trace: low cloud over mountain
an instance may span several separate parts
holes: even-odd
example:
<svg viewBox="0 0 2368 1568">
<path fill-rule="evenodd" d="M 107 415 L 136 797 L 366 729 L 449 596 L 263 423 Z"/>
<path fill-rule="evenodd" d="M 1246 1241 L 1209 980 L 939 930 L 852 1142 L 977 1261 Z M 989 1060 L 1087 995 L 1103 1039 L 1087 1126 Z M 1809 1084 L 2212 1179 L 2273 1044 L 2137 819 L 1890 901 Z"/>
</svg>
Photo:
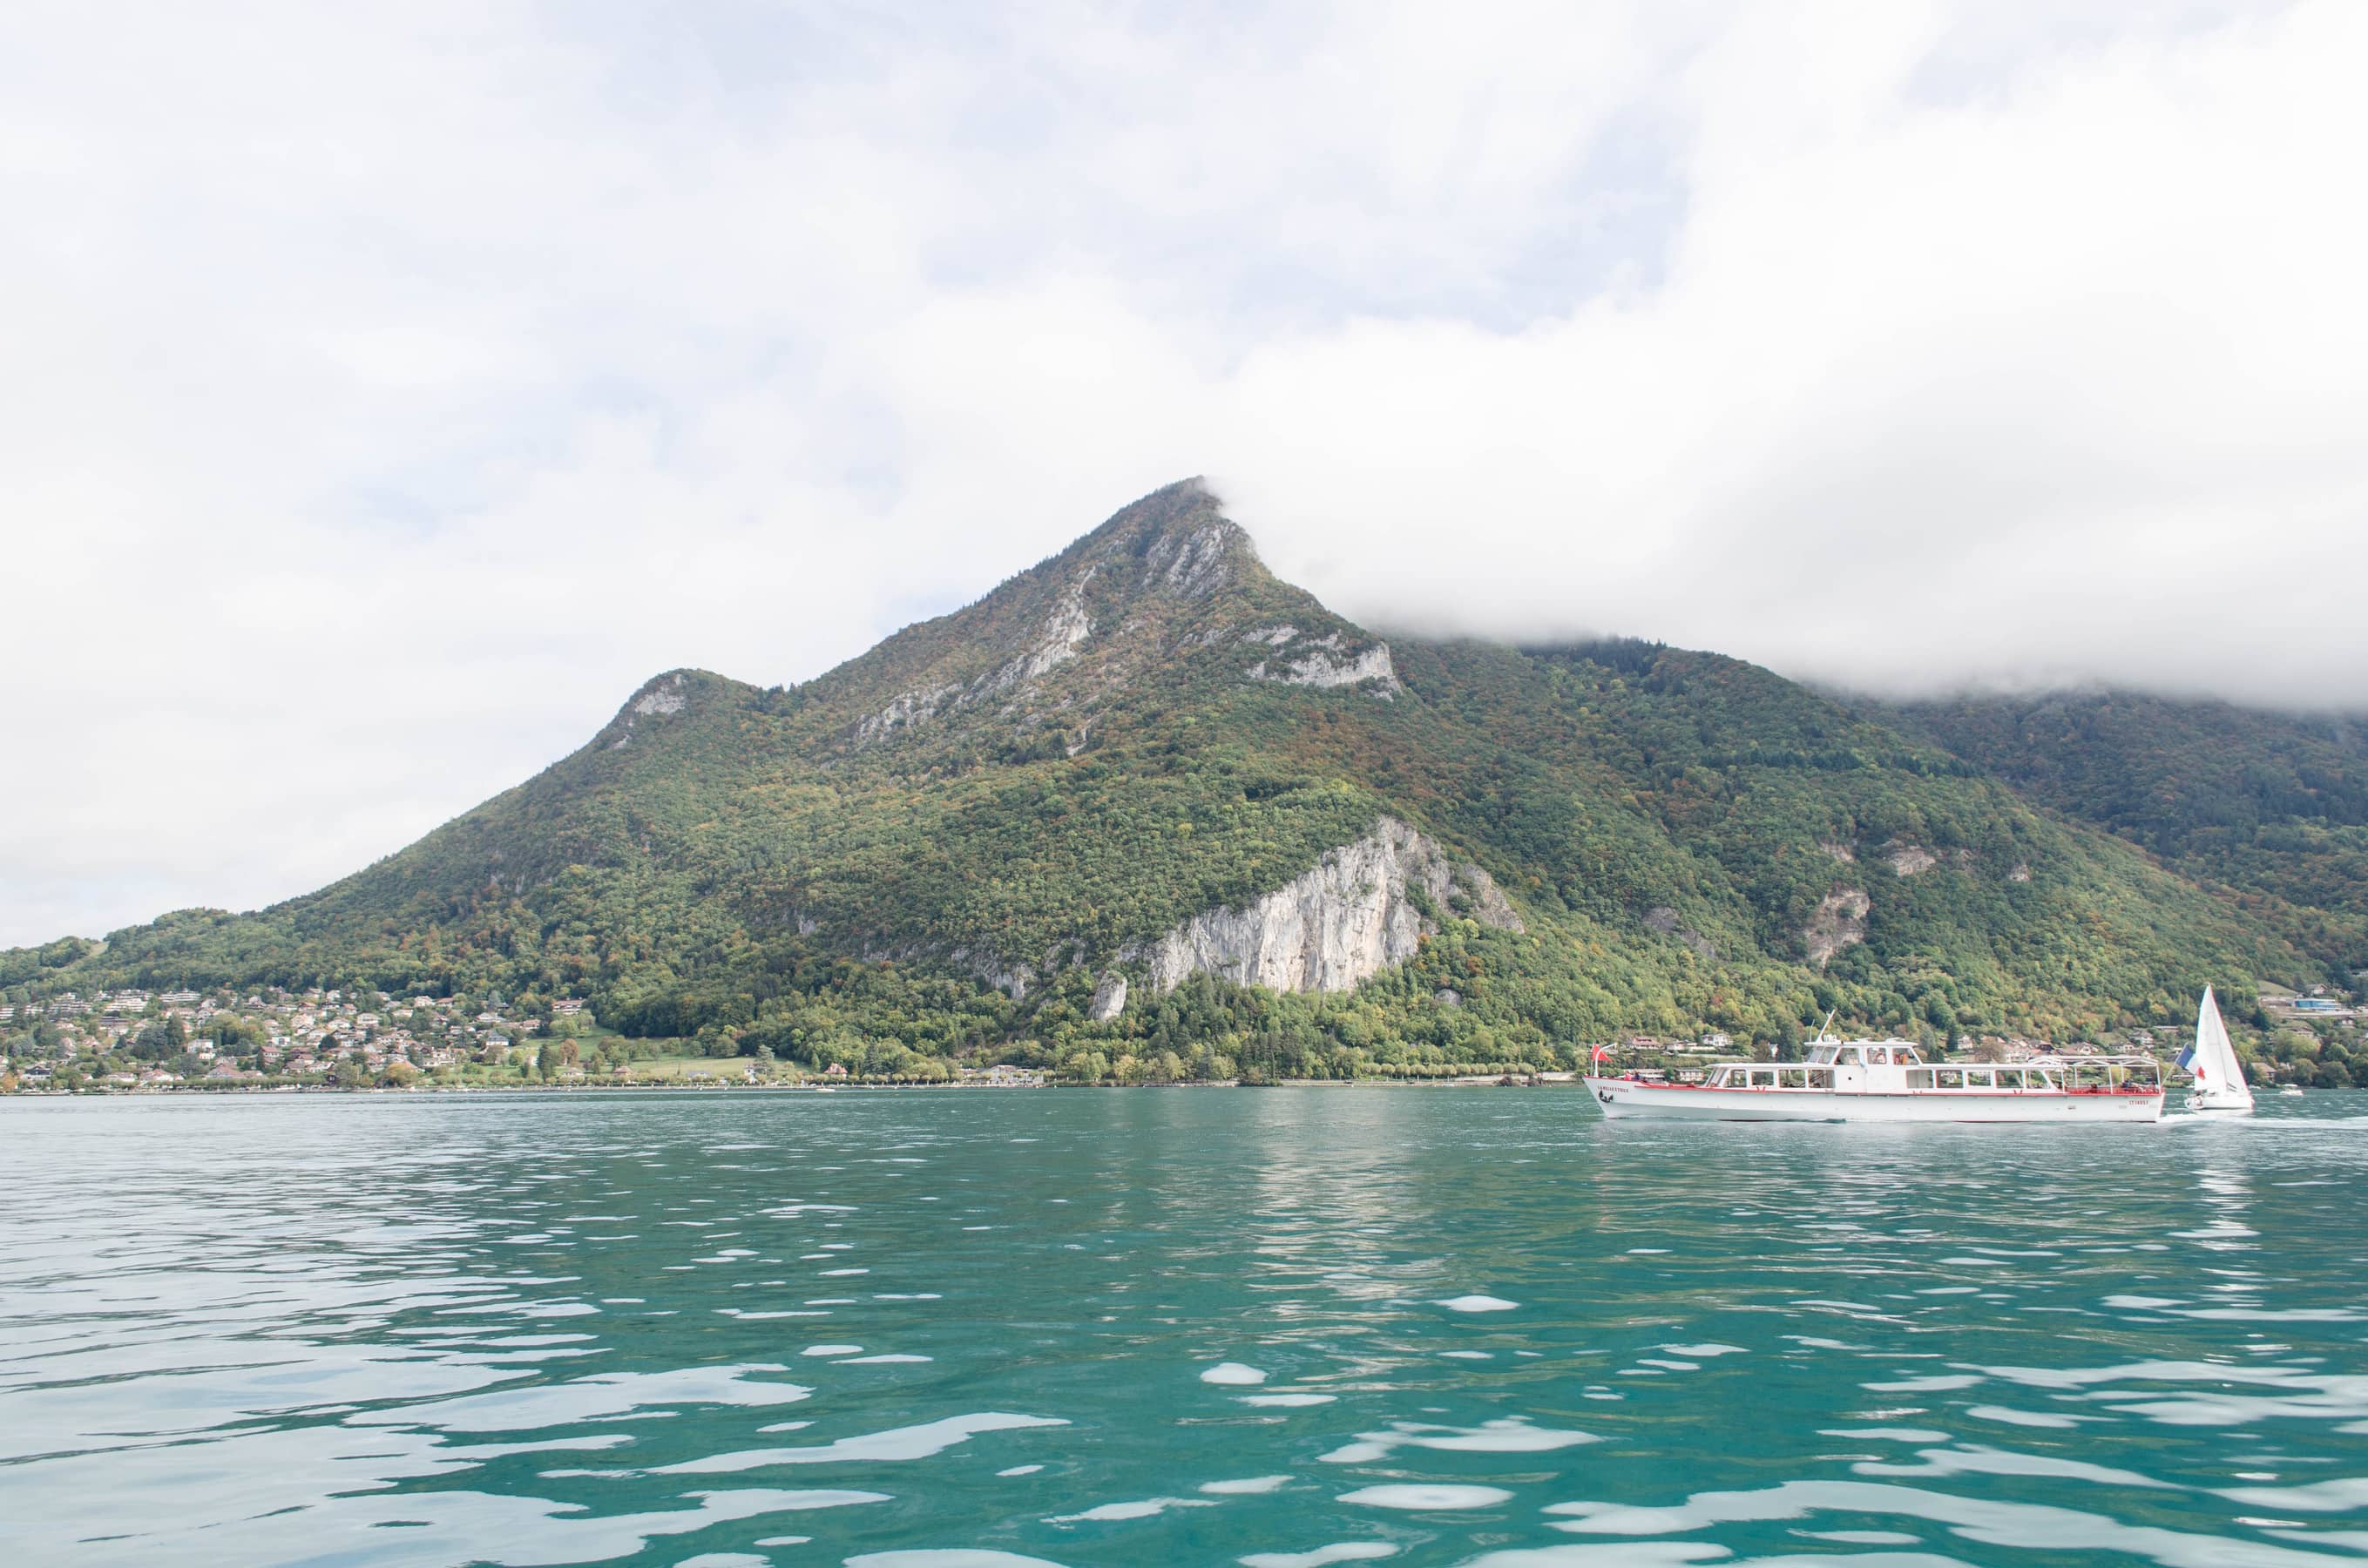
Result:
<svg viewBox="0 0 2368 1568">
<path fill-rule="evenodd" d="M 2367 222 L 2349 190 L 2368 114 L 2347 73 L 2368 41 L 2358 6 L 2305 3 L 2167 9 L 1936 6 L 1834 12 L 1297 10 L 1205 28 L 1037 13 L 907 30 L 860 18 L 677 9 L 662 23 L 488 6 L 158 12 L 133 28 L 76 8 L 22 9 L 0 24 L 0 58 L 42 62 L 0 97 L 1 185 L 22 240 L 0 256 L 12 351 L 0 699 L 27 761 L 0 784 L 0 942 L 102 929 L 176 903 L 262 904 L 387 851 L 564 751 L 650 670 L 696 665 L 766 684 L 806 678 L 1063 544 L 1121 496 L 1205 472 L 1278 570 L 1363 625 L 1518 639 L 1615 630 L 1742 654 L 1792 676 L 1891 693 L 2086 680 L 2292 705 L 2362 706 L 2368 629 L 2345 581 L 2368 502 L 2368 315 L 2354 281 Z"/>
</svg>

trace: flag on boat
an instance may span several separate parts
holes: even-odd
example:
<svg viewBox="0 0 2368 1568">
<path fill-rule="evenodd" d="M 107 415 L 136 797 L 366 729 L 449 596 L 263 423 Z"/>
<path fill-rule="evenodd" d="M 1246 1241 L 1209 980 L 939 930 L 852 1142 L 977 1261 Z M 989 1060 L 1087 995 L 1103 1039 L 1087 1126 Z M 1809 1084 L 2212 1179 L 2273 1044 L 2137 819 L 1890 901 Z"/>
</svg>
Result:
<svg viewBox="0 0 2368 1568">
<path fill-rule="evenodd" d="M 1599 1044 L 1592 1048 L 1590 1061 L 1590 1067 L 1600 1067 L 1611 1049 L 1609 1045 Z"/>
</svg>

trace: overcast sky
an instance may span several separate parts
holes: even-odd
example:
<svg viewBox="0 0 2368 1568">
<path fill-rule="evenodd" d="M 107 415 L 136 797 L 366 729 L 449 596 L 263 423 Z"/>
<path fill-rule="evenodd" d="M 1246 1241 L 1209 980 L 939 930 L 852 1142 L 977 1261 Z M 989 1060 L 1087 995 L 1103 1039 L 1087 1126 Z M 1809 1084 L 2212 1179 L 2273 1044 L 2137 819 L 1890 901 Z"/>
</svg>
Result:
<svg viewBox="0 0 2368 1568">
<path fill-rule="evenodd" d="M 2351 0 L 2278 5 L 1450 6 L 848 7 L 718 4 L 116 6 L 16 0 L 0 17 L 0 945 L 108 929 L 176 906 L 259 906 L 364 865 L 582 743 L 649 674 L 695 665 L 765 684 L 810 678 L 911 619 L 963 603 L 1166 480 L 1205 472 L 1280 572 L 1377 626 L 1524 636 L 1611 630 L 1740 653 L 1793 675 L 1890 689 L 2099 679 L 2271 702 L 2368 706 L 2368 222 L 2361 198 L 2368 8 Z"/>
</svg>

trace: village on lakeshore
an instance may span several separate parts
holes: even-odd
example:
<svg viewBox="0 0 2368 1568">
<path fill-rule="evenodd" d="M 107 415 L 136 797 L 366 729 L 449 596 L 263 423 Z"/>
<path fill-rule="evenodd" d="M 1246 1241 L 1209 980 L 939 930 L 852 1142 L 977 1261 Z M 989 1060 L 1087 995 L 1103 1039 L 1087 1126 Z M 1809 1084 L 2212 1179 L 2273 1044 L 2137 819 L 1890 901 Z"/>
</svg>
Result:
<svg viewBox="0 0 2368 1568">
<path fill-rule="evenodd" d="M 1046 1065 L 916 1059 L 910 1071 L 867 1074 L 836 1060 L 814 1067 L 710 1042 L 630 1039 L 603 1028 L 584 998 L 401 995 L 360 989 L 130 990 L 0 1003 L 0 1094 L 44 1094 L 538 1089 L 603 1087 L 1052 1086 L 1057 1084 L 1234 1083 L 1232 1074 L 1190 1079 L 1125 1055 L 1098 1080 L 1064 1075 Z M 2354 1085 L 2362 1007 L 2321 985 L 2306 994 L 2266 988 L 2257 999 L 2247 1071 L 2260 1081 L 2336 1087 Z M 1635 1035 L 1599 1043 L 1612 1070 L 1650 1081 L 1701 1082 L 1707 1061 L 1775 1056 L 1778 1047 L 1712 1031 L 1687 1040 Z M 2140 1051 L 2174 1058 L 2187 1036 L 2169 1023 L 2092 1041 L 2055 1042 L 2013 1035 L 1960 1035 L 1925 1044 L 1953 1059 L 2015 1063 L 2037 1056 Z M 1576 1074 L 1529 1062 L 1380 1065 L 1366 1082 L 1543 1083 L 1572 1080 Z M 1585 1061 L 1599 1046 L 1590 1042 L 1571 1052 Z"/>
<path fill-rule="evenodd" d="M 359 1090 L 575 1087 L 588 1085 L 692 1086 L 864 1081 L 836 1062 L 813 1074 L 762 1056 L 718 1058 L 675 1053 L 697 1049 L 695 1042 L 631 1040 L 600 1028 L 584 1000 L 415 995 L 402 998 L 381 992 L 270 988 L 115 992 L 85 997 L 71 991 L 38 1003 L 0 1004 L 0 1092 L 139 1092 L 307 1089 Z M 996 1086 L 1036 1086 L 1046 1081 L 1039 1072 L 996 1066 L 963 1072 L 954 1082 Z M 928 1081 L 927 1074 L 900 1074 L 895 1081 Z"/>
</svg>

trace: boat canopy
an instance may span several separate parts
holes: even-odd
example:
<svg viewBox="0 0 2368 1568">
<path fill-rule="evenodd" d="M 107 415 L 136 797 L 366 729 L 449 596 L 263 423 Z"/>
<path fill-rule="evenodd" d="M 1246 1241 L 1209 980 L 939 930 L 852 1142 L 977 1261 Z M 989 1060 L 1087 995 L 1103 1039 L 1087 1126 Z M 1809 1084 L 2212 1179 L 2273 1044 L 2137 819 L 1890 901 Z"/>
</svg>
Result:
<svg viewBox="0 0 2368 1568">
<path fill-rule="evenodd" d="M 1896 1040 L 1873 1041 L 1818 1041 L 1809 1048 L 1806 1060 L 1810 1064 L 1895 1065 L 1908 1066 L 1924 1064 L 1914 1043 Z"/>
</svg>

